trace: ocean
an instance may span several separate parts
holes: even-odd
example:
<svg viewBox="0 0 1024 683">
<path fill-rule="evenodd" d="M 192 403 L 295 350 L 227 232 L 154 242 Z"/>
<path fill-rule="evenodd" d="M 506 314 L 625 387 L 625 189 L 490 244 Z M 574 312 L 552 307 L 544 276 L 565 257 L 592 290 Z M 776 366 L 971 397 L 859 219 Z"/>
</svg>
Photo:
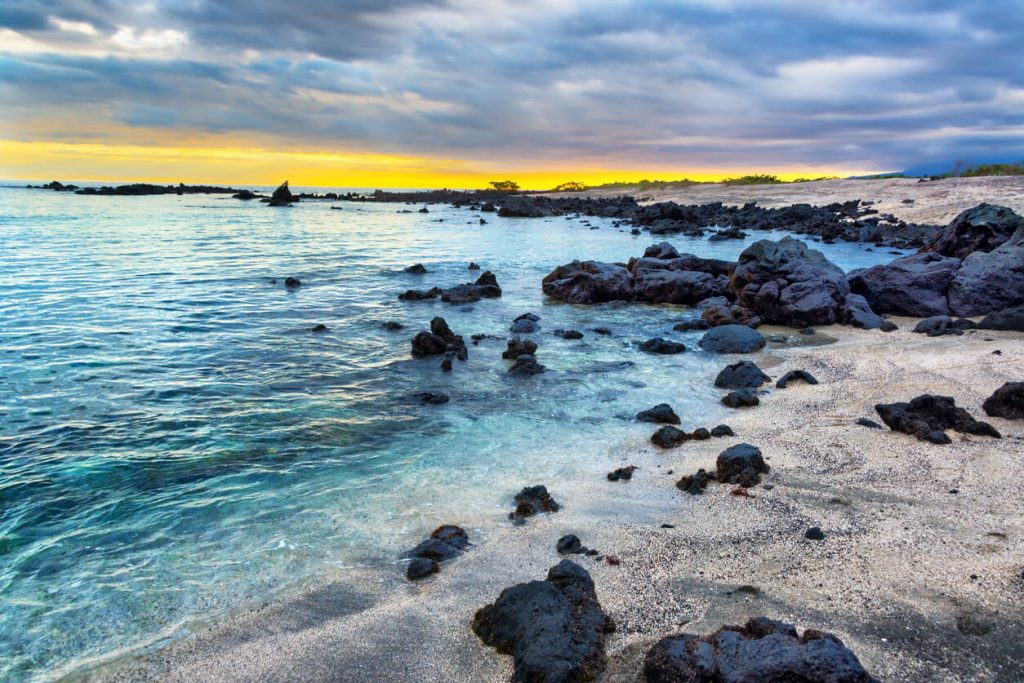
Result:
<svg viewBox="0 0 1024 683">
<path fill-rule="evenodd" d="M 546 300 L 539 282 L 553 267 L 576 258 L 624 262 L 655 241 L 599 218 L 508 219 L 434 204 L 422 215 L 417 205 L 308 201 L 283 209 L 217 195 L 92 197 L 7 186 L 0 192 L 0 680 L 49 679 L 86 660 L 149 642 L 194 617 L 211 618 L 324 572 L 369 567 L 400 574 L 398 555 L 440 523 L 463 523 L 478 542 L 506 520 L 513 494 L 526 484 L 567 482 L 588 463 L 648 439 L 652 429 L 629 420 L 639 410 L 669 401 L 688 430 L 727 419 L 710 380 L 724 360 L 698 351 L 699 332 L 671 332 L 672 325 L 695 314 L 677 306 L 574 306 Z M 441 371 L 439 358 L 412 359 L 409 340 L 439 314 L 460 335 L 488 334 L 450 374 Z M 528 311 L 540 316 L 538 359 L 549 371 L 533 378 L 510 378 L 502 355 L 512 319 Z M 396 299 L 402 291 L 474 281 L 471 260 L 496 274 L 504 296 L 464 306 Z M 782 237 L 782 233 L 758 233 L 743 241 L 668 238 L 680 251 L 733 260 L 754 239 Z M 888 261 L 894 256 L 853 244 L 813 245 L 846 270 Z M 654 335 L 685 341 L 690 351 L 674 356 L 645 355 L 635 345 Z M 445 405 L 418 405 L 412 393 L 440 391 L 452 397 Z M 583 340 L 567 341 L 551 334 L 557 328 L 582 330 Z M 414 262 L 426 265 L 425 276 L 402 272 Z M 283 286 L 288 276 L 302 280 L 299 289 Z M 386 320 L 403 324 L 398 332 L 383 328 Z"/>
</svg>

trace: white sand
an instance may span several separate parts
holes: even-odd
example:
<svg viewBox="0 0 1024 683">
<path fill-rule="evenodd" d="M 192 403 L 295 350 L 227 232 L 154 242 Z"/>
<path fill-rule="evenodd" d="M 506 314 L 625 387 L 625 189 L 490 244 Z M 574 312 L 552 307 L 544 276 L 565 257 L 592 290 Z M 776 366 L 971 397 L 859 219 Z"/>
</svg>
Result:
<svg viewBox="0 0 1024 683">
<path fill-rule="evenodd" d="M 620 567 L 578 558 L 593 574 L 601 601 L 620 626 L 609 642 L 610 665 L 599 681 L 637 681 L 645 651 L 660 637 L 680 628 L 701 633 L 760 614 L 839 634 L 874 675 L 890 681 L 1024 681 L 1024 501 L 1024 423 L 992 419 L 1003 440 L 952 434 L 952 445 L 935 446 L 904 435 L 852 425 L 858 417 L 877 418 L 871 406 L 931 392 L 951 395 L 980 420 L 982 400 L 1005 381 L 1024 379 L 1024 334 L 980 331 L 959 337 L 930 338 L 909 333 L 913 321 L 897 320 L 903 330 L 890 334 L 833 327 L 822 331 L 839 339 L 829 346 L 777 349 L 751 357 L 776 376 L 796 367 L 810 370 L 822 383 L 769 391 L 758 408 L 739 411 L 728 421 L 739 437 L 691 443 L 663 452 L 646 443 L 647 430 L 629 445 L 595 444 L 593 473 L 584 481 L 545 482 L 564 510 L 516 528 L 497 518 L 481 544 L 430 580 L 410 586 L 396 572 L 339 573 L 269 605 L 244 612 L 155 651 L 114 662 L 88 676 L 96 680 L 427 681 L 508 681 L 512 661 L 483 646 L 468 629 L 473 612 L 510 584 L 543 576 L 556 561 L 555 542 L 564 533 L 577 533 L 585 544 L 622 558 Z M 712 484 L 703 496 L 684 495 L 673 486 L 679 476 L 713 466 L 718 451 L 743 440 L 761 447 L 773 470 L 751 499 L 729 495 L 730 486 Z M 607 483 L 604 473 L 627 463 L 641 467 L 630 483 Z M 821 526 L 828 538 L 818 543 L 802 536 L 809 525 Z"/>
<path fill-rule="evenodd" d="M 704 184 L 681 187 L 672 186 L 646 190 L 638 195 L 636 190 L 593 190 L 582 194 L 593 196 L 615 196 L 634 193 L 644 203 L 672 200 L 684 204 L 702 204 L 718 202 L 733 206 L 755 201 L 761 206 L 772 208 L 799 203 L 822 205 L 854 199 L 876 201 L 874 208 L 883 213 L 890 213 L 908 222 L 945 225 L 962 211 L 983 202 L 1007 206 L 1024 215 L 1024 176 L 953 178 L 919 183 L 917 179 L 837 180 L 771 185 L 731 186 L 720 184 Z M 903 203 L 907 199 L 913 200 L 912 204 Z"/>
</svg>

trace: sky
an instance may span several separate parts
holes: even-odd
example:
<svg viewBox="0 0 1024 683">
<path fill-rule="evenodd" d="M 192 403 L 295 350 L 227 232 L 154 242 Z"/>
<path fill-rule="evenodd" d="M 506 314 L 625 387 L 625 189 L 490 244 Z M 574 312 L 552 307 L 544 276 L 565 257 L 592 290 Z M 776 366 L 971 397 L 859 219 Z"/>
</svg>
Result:
<svg viewBox="0 0 1024 683">
<path fill-rule="evenodd" d="M 712 178 L 766 170 L 788 178 L 894 171 L 925 163 L 1024 159 L 1024 0 L 692 0 L 661 1 L 407 0 L 0 0 L 0 177 L 46 180 L 134 180 L 273 184 L 287 178 L 294 184 L 366 187 L 477 187 L 493 179 L 513 178 L 525 187 L 542 188 L 572 180 L 590 183 L 647 178 Z"/>
</svg>

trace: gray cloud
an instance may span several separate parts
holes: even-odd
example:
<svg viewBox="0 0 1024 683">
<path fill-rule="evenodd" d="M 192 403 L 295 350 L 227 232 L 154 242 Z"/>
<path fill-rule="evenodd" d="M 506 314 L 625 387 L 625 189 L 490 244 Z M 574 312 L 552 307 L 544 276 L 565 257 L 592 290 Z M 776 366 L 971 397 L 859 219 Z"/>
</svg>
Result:
<svg viewBox="0 0 1024 683">
<path fill-rule="evenodd" d="M 1017 1 L 966 3 L 925 0 L 862 3 L 735 0 L 615 4 L 415 2 L 408 0 L 291 3 L 262 0 L 203 0 L 156 3 L 149 8 L 120 0 L 7 0 L 0 9 L 0 25 L 34 42 L 34 49 L 0 52 L 0 94 L 9 105 L 0 115 L 0 131 L 30 131 L 26 117 L 88 109 L 101 125 L 245 135 L 258 142 L 521 162 L 674 167 L 805 164 L 896 168 L 931 159 L 1024 155 L 1024 74 L 1018 59 L 1024 24 Z"/>
</svg>

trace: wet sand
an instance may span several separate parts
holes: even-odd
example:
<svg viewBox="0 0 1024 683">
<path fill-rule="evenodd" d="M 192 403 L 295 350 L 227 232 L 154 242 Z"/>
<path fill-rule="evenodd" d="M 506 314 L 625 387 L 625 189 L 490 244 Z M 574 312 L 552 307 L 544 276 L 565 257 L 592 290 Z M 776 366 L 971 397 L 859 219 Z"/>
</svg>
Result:
<svg viewBox="0 0 1024 683">
<path fill-rule="evenodd" d="M 761 406 L 734 412 L 728 420 L 738 437 L 688 443 L 664 452 L 646 442 L 655 425 L 627 444 L 594 444 L 593 470 L 584 481 L 543 481 L 564 509 L 518 528 L 496 518 L 492 529 L 469 529 L 477 547 L 423 583 L 407 584 L 396 565 L 393 571 L 340 570 L 266 605 L 250 608 L 214 625 L 193 625 L 191 634 L 162 648 L 116 660 L 84 676 L 90 680 L 433 681 L 504 681 L 511 675 L 511 659 L 483 646 L 469 630 L 472 613 L 513 583 L 540 578 L 560 559 L 553 548 L 561 534 L 576 533 L 584 544 L 621 558 L 619 567 L 577 556 L 594 578 L 601 603 L 619 625 L 609 641 L 610 664 L 601 681 L 639 681 L 644 652 L 660 637 L 679 629 L 700 634 L 760 614 L 837 634 L 875 676 L 888 681 L 1018 681 L 1024 679 L 1024 507 L 1020 493 L 1024 464 L 1024 423 L 985 417 L 980 403 L 1005 381 L 1024 379 L 1024 334 L 980 331 L 957 337 L 930 338 L 910 333 L 914 321 L 896 318 L 902 330 L 889 334 L 833 326 L 818 333 L 836 338 L 834 345 L 770 348 L 751 356 L 775 378 L 791 369 L 807 369 L 822 382 L 817 387 L 798 383 L 762 396 Z M 953 444 L 937 447 L 905 435 L 854 425 L 858 417 L 876 418 L 874 403 L 906 400 L 925 392 L 951 395 L 977 418 L 989 420 L 1003 435 L 1002 440 L 951 433 Z M 730 495 L 730 486 L 712 484 L 703 496 L 688 496 L 673 486 L 680 476 L 713 466 L 717 453 L 740 441 L 760 446 L 773 470 L 749 498 Z M 639 467 L 631 482 L 607 482 L 604 473 L 629 463 Z M 803 532 L 811 525 L 824 529 L 825 541 L 806 540 Z M 702 426 L 682 415 L 684 430 Z"/>
<path fill-rule="evenodd" d="M 882 213 L 891 213 L 907 222 L 925 224 L 946 225 L 962 211 L 983 202 L 987 202 L 1009 207 L 1024 214 L 1024 177 L 991 177 L 957 178 L 920 182 L 916 179 L 895 178 L 864 180 L 847 179 L 770 185 L 731 186 L 720 184 L 702 184 L 683 187 L 673 186 L 651 189 L 640 192 L 636 189 L 592 190 L 581 194 L 593 196 L 617 196 L 631 193 L 643 203 L 669 200 L 684 204 L 703 204 L 719 202 L 729 205 L 739 205 L 755 201 L 762 207 L 775 208 L 800 203 L 823 205 L 855 199 L 877 202 L 873 208 Z"/>
</svg>

